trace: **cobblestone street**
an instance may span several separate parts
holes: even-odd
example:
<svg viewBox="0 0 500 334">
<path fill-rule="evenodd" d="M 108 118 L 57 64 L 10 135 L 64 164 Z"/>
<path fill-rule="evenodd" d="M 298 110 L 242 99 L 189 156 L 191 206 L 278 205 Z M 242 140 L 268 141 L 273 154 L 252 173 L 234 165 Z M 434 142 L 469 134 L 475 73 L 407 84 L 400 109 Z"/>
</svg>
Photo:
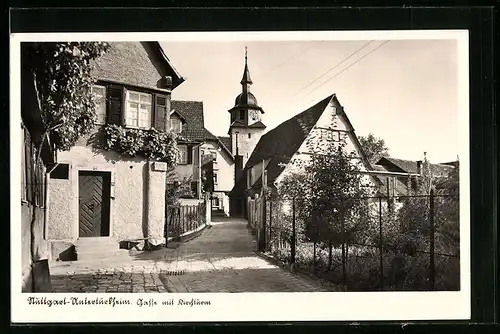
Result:
<svg viewBox="0 0 500 334">
<path fill-rule="evenodd" d="M 254 252 L 255 246 L 254 239 L 245 226 L 247 221 L 219 218 L 220 222 L 215 222 L 198 237 L 175 248 L 168 248 L 151 252 L 144 252 L 125 258 L 85 262 L 59 263 L 51 267 L 51 277 L 54 292 L 121 292 L 196 292 L 200 293 L 209 292 L 301 292 L 328 291 L 320 283 L 291 273 L 261 258 Z"/>
</svg>

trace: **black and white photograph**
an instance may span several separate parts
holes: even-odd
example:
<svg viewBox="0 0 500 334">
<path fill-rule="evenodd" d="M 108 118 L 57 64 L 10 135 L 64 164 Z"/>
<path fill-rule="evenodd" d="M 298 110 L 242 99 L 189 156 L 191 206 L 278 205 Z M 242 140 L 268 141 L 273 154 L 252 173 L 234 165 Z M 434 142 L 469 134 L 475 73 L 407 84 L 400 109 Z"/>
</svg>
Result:
<svg viewBox="0 0 500 334">
<path fill-rule="evenodd" d="M 293 313 L 307 320 L 349 320 L 348 309 L 356 307 L 363 320 L 378 320 L 385 309 L 402 318 L 467 318 L 470 305 L 469 223 L 468 44 L 466 31 L 434 31 L 182 33 L 88 34 L 14 34 L 11 39 L 11 137 L 14 184 L 21 184 L 11 195 L 22 199 L 12 219 L 12 288 L 20 316 L 42 321 L 59 302 L 71 307 L 98 306 L 78 314 L 68 314 L 68 319 L 96 321 L 109 311 L 111 320 L 120 318 L 120 306 L 135 321 L 145 315 L 142 306 L 170 307 L 162 317 L 160 310 L 148 315 L 150 321 L 223 318 L 232 312 L 237 319 L 287 320 L 282 304 L 327 305 L 334 302 L 337 307 Z"/>
</svg>

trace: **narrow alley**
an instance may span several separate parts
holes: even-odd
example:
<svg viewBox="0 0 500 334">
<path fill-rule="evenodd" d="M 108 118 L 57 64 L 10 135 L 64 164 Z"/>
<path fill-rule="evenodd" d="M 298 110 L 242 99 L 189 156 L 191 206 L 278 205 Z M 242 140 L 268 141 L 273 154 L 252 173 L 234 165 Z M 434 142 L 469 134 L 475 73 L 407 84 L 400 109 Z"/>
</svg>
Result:
<svg viewBox="0 0 500 334">
<path fill-rule="evenodd" d="M 271 263 L 260 257 L 254 252 L 256 245 L 246 226 L 246 220 L 239 220 L 223 218 L 219 218 L 198 237 L 186 243 L 172 244 L 167 248 L 150 252 L 145 252 L 115 259 L 69 262 L 58 262 L 51 266 L 51 277 L 54 292 L 96 292 L 133 293 L 166 292 L 183 293 L 230 292 L 304 292 L 327 291 L 319 282 L 294 274 Z"/>
</svg>

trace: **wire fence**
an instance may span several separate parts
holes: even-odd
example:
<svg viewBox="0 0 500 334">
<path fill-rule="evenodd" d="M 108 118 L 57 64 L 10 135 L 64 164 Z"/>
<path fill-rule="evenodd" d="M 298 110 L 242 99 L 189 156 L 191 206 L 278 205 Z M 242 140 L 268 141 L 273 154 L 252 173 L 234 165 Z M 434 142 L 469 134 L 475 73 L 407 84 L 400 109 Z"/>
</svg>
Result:
<svg viewBox="0 0 500 334">
<path fill-rule="evenodd" d="M 312 223 L 316 219 L 305 212 L 302 199 L 276 199 L 272 200 L 260 198 L 250 205 L 249 219 L 250 225 L 258 231 L 260 250 L 266 252 L 285 263 L 294 265 L 296 269 L 320 276 L 332 282 L 343 286 L 349 291 L 453 291 L 460 290 L 460 260 L 458 195 L 448 194 L 436 194 L 432 190 L 429 195 L 403 196 L 389 200 L 385 197 L 370 197 L 357 199 L 366 203 L 367 210 L 341 223 L 327 222 L 328 230 Z"/>
</svg>

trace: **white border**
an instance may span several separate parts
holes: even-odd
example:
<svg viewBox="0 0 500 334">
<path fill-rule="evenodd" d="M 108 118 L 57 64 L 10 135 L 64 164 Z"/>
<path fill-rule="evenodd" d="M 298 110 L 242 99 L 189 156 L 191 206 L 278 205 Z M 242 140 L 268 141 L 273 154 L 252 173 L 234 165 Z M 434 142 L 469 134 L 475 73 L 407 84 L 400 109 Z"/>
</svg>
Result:
<svg viewBox="0 0 500 334">
<path fill-rule="evenodd" d="M 113 307 L 107 306 L 34 306 L 27 303 L 28 294 L 21 294 L 21 213 L 19 201 L 11 200 L 11 296 L 12 322 L 169 322 L 190 321 L 344 321 L 399 320 L 409 321 L 418 320 L 447 320 L 470 319 L 470 242 L 469 173 L 469 85 L 468 30 L 431 30 L 413 31 L 351 31 L 343 32 L 321 31 L 281 32 L 176 32 L 154 33 L 59 33 L 11 34 L 10 47 L 10 74 L 11 120 L 20 119 L 20 41 L 60 41 L 64 40 L 81 41 L 89 40 L 120 41 L 142 41 L 146 40 L 187 42 L 198 41 L 268 41 L 369 40 L 450 39 L 458 41 L 459 95 L 460 165 L 460 183 L 461 292 L 430 292 L 310 293 L 172 294 L 93 294 L 88 297 L 118 298 L 130 299 L 134 305 Z M 175 299 L 189 299 L 210 300 L 211 306 L 161 306 L 161 300 Z M 20 177 L 20 150 L 12 149 L 10 159 L 13 184 L 19 184 Z M 10 124 L 12 148 L 19 145 L 19 124 L 14 121 Z M 138 307 L 133 303 L 140 297 L 147 299 L 154 297 L 160 305 L 153 307 Z M 67 294 L 37 294 L 37 297 L 58 298 L 76 296 Z M 20 198 L 20 187 L 11 187 L 11 199 Z"/>
</svg>

